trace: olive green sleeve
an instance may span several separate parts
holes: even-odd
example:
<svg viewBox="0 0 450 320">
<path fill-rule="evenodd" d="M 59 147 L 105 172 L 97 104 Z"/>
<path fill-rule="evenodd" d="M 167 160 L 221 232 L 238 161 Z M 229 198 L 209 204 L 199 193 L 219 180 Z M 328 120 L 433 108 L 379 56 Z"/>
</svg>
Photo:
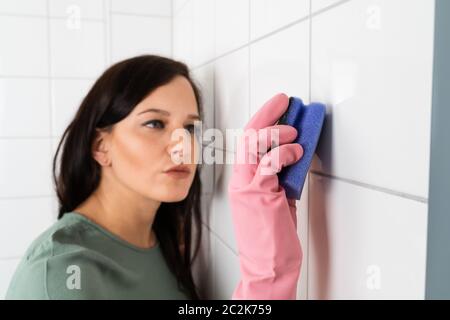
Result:
<svg viewBox="0 0 450 320">
<path fill-rule="evenodd" d="M 90 256 L 86 251 L 81 250 L 74 252 L 70 252 L 31 262 L 25 261 L 19 266 L 14 275 L 7 292 L 6 299 L 59 300 L 103 299 L 107 296 L 102 285 L 102 276 L 99 264 L 94 257 Z"/>
<path fill-rule="evenodd" d="M 46 287 L 46 267 L 47 259 L 43 259 L 30 263 L 22 260 L 15 272 L 9 286 L 5 299 L 8 300 L 49 300 Z"/>
</svg>

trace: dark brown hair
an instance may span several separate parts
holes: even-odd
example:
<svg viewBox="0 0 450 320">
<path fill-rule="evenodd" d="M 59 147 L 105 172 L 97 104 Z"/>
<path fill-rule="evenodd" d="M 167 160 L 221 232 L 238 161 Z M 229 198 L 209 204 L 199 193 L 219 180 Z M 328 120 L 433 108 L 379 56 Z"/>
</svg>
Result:
<svg viewBox="0 0 450 320">
<path fill-rule="evenodd" d="M 89 197 L 99 185 L 101 168 L 92 156 L 91 147 L 96 135 L 96 129 L 107 129 L 123 119 L 134 109 L 136 105 L 157 88 L 170 82 L 175 76 L 184 76 L 191 84 L 197 101 L 200 118 L 203 119 L 202 100 L 200 91 L 190 76 L 188 67 L 184 63 L 156 55 L 142 55 L 115 63 L 106 70 L 94 84 L 82 102 L 74 118 L 64 132 L 53 160 L 53 177 L 59 203 L 58 214 L 58 220 L 66 213 L 72 211 Z M 156 214 L 153 227 L 165 259 L 171 271 L 176 276 L 179 288 L 183 291 L 192 299 L 200 299 L 192 277 L 191 266 L 198 253 L 201 240 L 201 208 L 200 204 L 201 184 L 199 176 L 201 165 L 197 165 L 195 176 L 187 197 L 183 201 L 172 203 L 162 203 Z M 193 236 L 192 220 L 195 224 L 196 244 L 194 255 L 191 259 L 191 245 Z M 59 172 L 57 159 L 60 152 Z"/>
</svg>

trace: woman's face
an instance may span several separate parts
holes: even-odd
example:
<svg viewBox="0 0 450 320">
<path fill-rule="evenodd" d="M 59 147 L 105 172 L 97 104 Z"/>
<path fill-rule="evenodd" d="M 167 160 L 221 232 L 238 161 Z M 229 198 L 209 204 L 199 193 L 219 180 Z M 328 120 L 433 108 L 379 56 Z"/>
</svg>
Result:
<svg viewBox="0 0 450 320">
<path fill-rule="evenodd" d="M 112 131 L 104 135 L 109 163 L 105 169 L 109 170 L 110 176 L 131 190 L 149 199 L 164 202 L 174 202 L 181 201 L 187 196 L 195 174 L 197 161 L 198 142 L 194 134 L 194 122 L 199 119 L 197 103 L 192 87 L 185 77 L 178 76 L 169 83 L 156 89 L 136 106 L 132 112 L 124 119 L 114 125 Z M 188 173 L 183 176 L 164 172 L 180 163 L 187 166 Z M 183 139 L 179 135 L 177 140 L 172 137 L 174 130 L 178 132 L 191 133 Z"/>
</svg>

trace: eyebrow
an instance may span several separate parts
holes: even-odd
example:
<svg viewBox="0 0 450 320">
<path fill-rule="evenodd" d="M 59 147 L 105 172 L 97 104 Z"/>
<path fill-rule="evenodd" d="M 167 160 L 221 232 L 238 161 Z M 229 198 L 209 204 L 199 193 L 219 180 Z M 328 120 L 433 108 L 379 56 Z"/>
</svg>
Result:
<svg viewBox="0 0 450 320">
<path fill-rule="evenodd" d="M 149 112 L 152 112 L 159 113 L 166 116 L 170 116 L 170 112 L 169 112 L 165 110 L 155 108 L 151 108 L 140 112 L 138 115 Z M 189 113 L 188 118 L 196 119 L 200 120 L 200 119 L 199 115 L 195 114 L 190 114 Z"/>
</svg>

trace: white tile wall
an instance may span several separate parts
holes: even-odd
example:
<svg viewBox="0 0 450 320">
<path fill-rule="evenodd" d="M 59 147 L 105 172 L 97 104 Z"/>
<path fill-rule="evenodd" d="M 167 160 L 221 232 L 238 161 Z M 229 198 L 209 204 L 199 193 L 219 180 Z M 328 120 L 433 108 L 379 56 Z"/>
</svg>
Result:
<svg viewBox="0 0 450 320">
<path fill-rule="evenodd" d="M 111 25 L 112 33 L 112 60 L 115 62 L 133 56 L 150 52 L 161 55 L 167 56 L 171 56 L 171 19 L 167 17 L 138 16 L 117 14 L 112 14 L 112 21 Z M 144 38 L 135 36 L 141 34 Z M 146 42 L 144 39 L 148 39 Z"/>
<path fill-rule="evenodd" d="M 227 189 L 232 170 L 232 165 L 226 162 L 234 157 L 234 153 L 230 152 L 223 152 L 224 164 L 216 164 L 215 169 L 215 180 L 216 180 L 214 196 L 212 200 L 212 217 L 211 215 L 212 223 L 211 228 L 219 238 L 223 241 L 236 253 L 238 252 L 230 211 L 229 199 Z"/>
<path fill-rule="evenodd" d="M 310 1 L 308 0 L 250 0 L 251 11 L 250 12 L 250 36 L 252 40 L 260 37 L 275 30 L 299 20 L 303 19 L 307 19 L 309 15 Z M 307 41 L 306 37 L 303 41 Z"/>
<path fill-rule="evenodd" d="M 198 254 L 198 257 L 194 260 L 193 267 L 193 273 L 194 281 L 198 288 L 200 293 L 203 297 L 207 299 L 211 299 L 214 295 L 214 268 L 215 238 L 206 225 L 202 223 L 202 235 L 201 248 Z M 195 232 L 198 231 L 194 228 Z"/>
<path fill-rule="evenodd" d="M 54 221 L 56 206 L 50 178 L 50 161 L 58 139 L 84 95 L 105 67 L 118 60 L 140 53 L 153 53 L 171 56 L 187 63 L 203 92 L 207 127 L 241 129 L 265 101 L 279 91 L 300 97 L 306 102 L 319 101 L 327 103 L 327 119 L 317 156 L 301 200 L 297 202 L 298 232 L 305 253 L 298 289 L 298 299 L 373 298 L 424 298 L 424 289 L 431 98 L 432 52 L 434 1 L 412 0 L 307 0 L 291 1 L 253 0 L 237 1 L 211 0 L 135 1 L 105 0 L 18 0 L 0 2 L 0 183 L 0 222 L 0 243 L 15 243 L 11 246 L 0 245 L 0 297 L 4 294 L 14 269 L 30 240 Z M 231 164 L 207 165 L 203 175 L 203 232 L 202 255 L 195 274 L 202 289 L 211 298 L 229 299 L 239 279 L 239 262 L 226 189 L 230 176 Z M 234 155 L 233 145 L 223 152 L 216 143 L 217 155 L 229 158 Z"/>
<path fill-rule="evenodd" d="M 48 60 L 49 51 L 47 45 L 42 45 L 48 43 L 47 22 L 45 18 L 38 17 L 16 16 L 10 16 L 4 15 L 0 20 L 0 37 L 2 40 L 0 43 L 0 75 L 5 76 L 30 76 L 28 77 L 38 76 L 45 77 L 49 75 L 49 58 Z"/>
<path fill-rule="evenodd" d="M 94 78 L 98 77 L 104 69 L 106 65 L 105 56 L 105 44 L 104 23 L 102 22 L 81 20 L 77 22 L 70 20 L 52 18 L 50 21 L 50 46 L 51 50 L 50 54 L 52 60 L 51 69 L 53 77 L 71 77 Z"/>
<path fill-rule="evenodd" d="M 150 0 L 152 1 L 144 0 L 126 0 L 128 1 L 120 0 L 111 0 L 111 8 L 113 12 L 128 13 L 143 15 L 147 15 L 171 17 L 171 1 L 163 0 Z"/>
<path fill-rule="evenodd" d="M 310 299 L 423 299 L 425 290 L 427 204 L 413 200 L 328 178 L 312 174 L 310 181 L 310 215 L 308 293 Z"/>
<path fill-rule="evenodd" d="M 428 193 L 428 185 L 432 76 L 434 1 L 409 0 L 382 1 L 362 0 L 348 2 L 312 18 L 312 80 L 311 84 L 312 100 L 324 101 L 333 109 L 324 134 L 325 148 L 319 154 L 323 164 L 314 168 L 335 176 L 346 178 L 425 198 Z M 398 23 L 399 14 L 408 7 L 408 14 L 402 16 L 402 23 Z"/>
<path fill-rule="evenodd" d="M 66 79 L 56 78 L 51 80 L 52 90 L 52 100 L 51 104 L 52 108 L 52 136 L 57 137 L 61 137 L 62 134 L 75 114 L 84 97 L 92 86 L 95 80 L 96 79 Z"/>
<path fill-rule="evenodd" d="M 250 34 L 249 25 L 249 0 L 215 0 L 215 53 L 217 57 L 229 51 L 237 48 L 248 43 Z"/>
<path fill-rule="evenodd" d="M 100 20 L 104 18 L 104 10 L 105 0 L 79 0 L 75 1 L 69 0 L 48 0 L 49 6 L 49 16 L 54 17 L 70 18 L 69 20 L 80 18 L 83 19 L 100 19 Z"/>
<path fill-rule="evenodd" d="M 15 1 L 0 1 L 0 14 L 23 15 L 39 15 L 44 16 L 47 14 L 46 7 L 46 0 L 19 0 Z"/>
<path fill-rule="evenodd" d="M 15 78 L 0 78 L 0 137 L 48 137 L 50 134 L 50 112 L 49 89 L 49 84 L 47 79 Z"/>
<path fill-rule="evenodd" d="M 213 235 L 214 241 L 214 253 L 213 257 L 214 261 L 214 292 L 213 299 L 229 300 L 239 282 L 240 274 L 239 260 L 235 252 L 232 251 L 223 240 Z"/>
<path fill-rule="evenodd" d="M 2 221 L 8 222 L 0 224 L 0 258 L 5 258 L 18 257 L 22 256 L 27 248 L 38 235 L 45 230 L 47 226 L 51 224 L 55 217 L 52 207 L 52 197 L 40 197 L 24 199 L 4 199 L 0 200 L 0 209 Z M 16 236 L 19 231 L 20 237 Z"/>
<path fill-rule="evenodd" d="M 342 4 L 345 2 L 351 1 L 349 0 L 311 0 L 311 11 L 314 13 L 321 10 L 325 10 L 337 5 Z"/>
<path fill-rule="evenodd" d="M 434 1 L 408 0 L 340 0 L 273 1 L 269 0 L 221 1 L 174 0 L 174 57 L 188 63 L 193 70 L 200 70 L 206 63 L 214 72 L 213 98 L 215 126 L 223 130 L 227 128 L 242 128 L 263 103 L 278 91 L 301 97 L 305 102 L 319 101 L 327 104 L 327 118 L 318 151 L 301 200 L 297 203 L 298 233 L 305 253 L 297 294 L 299 299 L 372 298 L 380 299 L 413 298 L 423 299 L 424 283 L 430 127 L 434 8 Z M 224 280 L 236 278 L 236 248 L 225 187 L 230 175 L 230 165 L 215 165 L 214 190 L 208 224 L 219 249 L 214 257 L 215 297 L 229 299 L 234 282 Z M 209 26 L 212 18 L 215 22 L 213 28 L 197 27 L 203 24 Z M 205 51 L 204 58 L 197 58 L 200 50 Z M 225 155 L 232 155 L 234 150 L 230 146 Z M 205 44 L 196 41 L 201 37 L 205 37 Z"/>
<path fill-rule="evenodd" d="M 171 24 L 172 6 L 171 1 L 59 0 L 9 0 L 0 2 L 0 102 L 0 298 L 3 298 L 14 270 L 25 250 L 37 236 L 56 220 L 57 203 L 51 179 L 51 160 L 61 135 L 85 95 L 99 75 L 109 65 L 119 59 L 142 53 L 147 53 L 171 55 Z M 207 189 L 212 190 L 213 180 Z"/>
<path fill-rule="evenodd" d="M 249 48 L 245 47 L 236 51 L 217 60 L 215 64 L 214 92 L 215 102 L 215 127 L 222 132 L 223 139 L 223 143 L 217 143 L 217 147 L 225 150 L 232 151 L 236 150 L 236 139 L 232 135 L 228 135 L 227 129 L 231 130 L 242 129 L 250 118 L 249 109 Z"/>
</svg>

